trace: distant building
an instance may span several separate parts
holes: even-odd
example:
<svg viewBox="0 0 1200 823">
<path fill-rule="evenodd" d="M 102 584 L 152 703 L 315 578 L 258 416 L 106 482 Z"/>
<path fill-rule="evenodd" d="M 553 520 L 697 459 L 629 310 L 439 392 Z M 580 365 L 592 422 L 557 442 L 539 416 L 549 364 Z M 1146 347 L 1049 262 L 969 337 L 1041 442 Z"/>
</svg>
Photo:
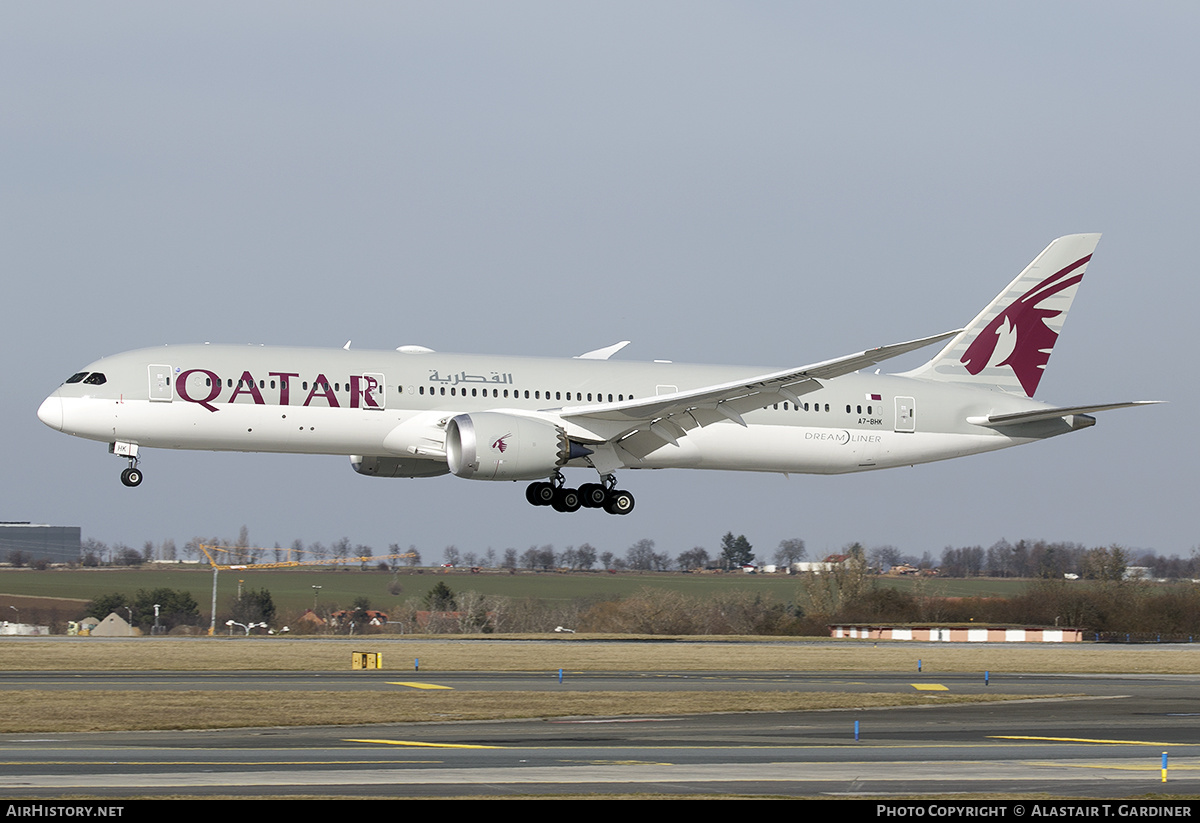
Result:
<svg viewBox="0 0 1200 823">
<path fill-rule="evenodd" d="M 318 632 L 324 629 L 327 625 L 325 620 L 319 616 L 311 609 L 306 609 L 305 613 L 295 621 L 293 630 L 301 633 L 310 632 Z"/>
<path fill-rule="evenodd" d="M 366 616 L 368 625 L 375 626 L 384 626 L 388 621 L 388 617 L 387 613 L 379 610 L 365 609 L 364 612 Z M 332 626 L 337 627 L 343 623 L 351 621 L 358 610 L 341 610 L 333 612 L 330 617 Z"/>
<path fill-rule="evenodd" d="M 112 612 L 90 631 L 90 636 L 119 637 L 130 637 L 142 635 L 140 630 L 132 626 L 117 613 Z"/>
<path fill-rule="evenodd" d="M 0 562 L 14 563 L 18 560 L 24 565 L 42 560 L 52 563 L 75 563 L 79 561 L 81 552 L 81 528 L 77 526 L 59 526 L 22 522 L 0 522 Z"/>
<path fill-rule="evenodd" d="M 936 642 L 1037 642 L 1045 643 L 1078 642 L 1083 641 L 1083 630 L 1078 628 L 1024 627 L 1003 626 L 917 625 L 833 624 L 829 626 L 831 637 L 870 640 L 886 640 Z"/>
</svg>

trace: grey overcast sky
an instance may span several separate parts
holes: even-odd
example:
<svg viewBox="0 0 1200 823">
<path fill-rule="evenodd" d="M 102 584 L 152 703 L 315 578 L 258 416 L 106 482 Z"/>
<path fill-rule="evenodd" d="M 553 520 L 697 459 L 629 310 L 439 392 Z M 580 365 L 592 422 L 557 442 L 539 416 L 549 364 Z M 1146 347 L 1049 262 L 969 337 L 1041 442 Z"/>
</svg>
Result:
<svg viewBox="0 0 1200 823">
<path fill-rule="evenodd" d="M 159 3 L 114 1 L 0 4 L 0 228 L 3 252 L 4 443 L 0 519 L 70 524 L 107 543 L 236 535 L 243 523 L 259 546 L 295 540 L 414 545 L 432 562 L 449 543 L 464 551 L 589 543 L 618 554 L 643 537 L 673 556 L 698 544 L 714 551 L 724 532 L 744 533 L 763 557 L 785 538 L 802 537 L 816 556 L 854 541 L 940 556 L 941 548 L 1037 537 L 1187 554 L 1197 545 L 1195 322 L 1198 280 L 1188 246 L 1197 236 L 1200 147 L 1200 5 L 1184 2 L 1004 2 Z M 1054 237 L 1087 230 L 1105 233 L 1037 396 L 1060 405 L 1157 398 L 1169 405 L 1104 413 L 1095 428 L 1053 441 L 939 464 L 841 477 L 626 471 L 620 478 L 639 500 L 632 516 L 564 515 L 525 504 L 521 486 L 458 480 L 373 480 L 355 475 L 345 458 L 146 451 L 140 489 L 120 485 L 121 462 L 100 444 L 67 437 L 40 424 L 35 409 L 64 378 L 99 356 L 160 343 L 200 341 L 383 348 L 415 343 L 446 351 L 568 356 L 630 338 L 619 357 L 789 367 L 961 326 Z"/>
</svg>

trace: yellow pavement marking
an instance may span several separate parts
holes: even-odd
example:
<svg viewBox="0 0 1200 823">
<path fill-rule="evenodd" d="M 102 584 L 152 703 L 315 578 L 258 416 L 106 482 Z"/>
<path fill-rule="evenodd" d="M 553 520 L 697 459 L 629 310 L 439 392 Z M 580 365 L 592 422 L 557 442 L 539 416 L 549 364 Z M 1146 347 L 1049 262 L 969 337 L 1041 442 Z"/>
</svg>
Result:
<svg viewBox="0 0 1200 823">
<path fill-rule="evenodd" d="M 949 691 L 946 686 L 939 684 L 911 684 L 916 690 L 927 691 Z"/>
<path fill-rule="evenodd" d="M 413 747 L 465 749 L 502 749 L 507 747 L 469 744 L 435 743 L 429 742 L 376 739 L 345 739 L 345 742 L 368 743 Z"/>
<path fill-rule="evenodd" d="M 389 682 L 389 685 L 398 685 L 416 689 L 433 690 L 443 689 L 446 690 L 453 690 L 453 687 L 427 683 L 407 682 Z"/>
<path fill-rule="evenodd" d="M 1113 739 L 1098 739 L 1057 737 L 1023 736 L 1009 735 L 1011 736 L 989 736 L 993 739 L 1027 740 L 1034 741 L 1061 742 L 1091 743 L 1102 744 L 1133 745 L 1161 746 L 1188 745 L 1181 743 L 1168 743 L 1149 741 L 1119 740 Z"/>
</svg>

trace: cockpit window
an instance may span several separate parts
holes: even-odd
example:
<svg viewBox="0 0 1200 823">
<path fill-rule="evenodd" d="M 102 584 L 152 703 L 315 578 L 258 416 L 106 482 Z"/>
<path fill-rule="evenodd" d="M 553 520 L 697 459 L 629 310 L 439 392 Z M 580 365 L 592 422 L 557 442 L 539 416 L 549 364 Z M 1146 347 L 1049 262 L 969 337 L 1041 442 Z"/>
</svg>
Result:
<svg viewBox="0 0 1200 823">
<path fill-rule="evenodd" d="M 107 382 L 104 374 L 98 372 L 96 373 L 92 373 L 85 378 L 83 382 L 88 385 L 102 385 Z"/>
<path fill-rule="evenodd" d="M 88 372 L 80 372 L 75 374 L 74 374 L 64 381 L 65 384 L 72 384 L 77 383 L 81 381 L 87 376 Z"/>
</svg>

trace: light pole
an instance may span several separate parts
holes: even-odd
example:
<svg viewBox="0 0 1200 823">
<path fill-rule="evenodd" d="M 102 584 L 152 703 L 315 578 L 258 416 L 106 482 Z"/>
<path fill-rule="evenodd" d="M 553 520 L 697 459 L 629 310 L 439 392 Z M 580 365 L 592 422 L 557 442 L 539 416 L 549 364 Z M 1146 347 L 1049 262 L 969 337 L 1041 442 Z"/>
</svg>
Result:
<svg viewBox="0 0 1200 823">
<path fill-rule="evenodd" d="M 237 626 L 241 627 L 245 630 L 245 634 L 248 636 L 252 628 L 267 628 L 267 624 L 252 622 L 248 624 L 243 624 L 229 619 L 226 623 L 230 630 L 230 636 L 232 633 L 232 627 Z"/>
</svg>

